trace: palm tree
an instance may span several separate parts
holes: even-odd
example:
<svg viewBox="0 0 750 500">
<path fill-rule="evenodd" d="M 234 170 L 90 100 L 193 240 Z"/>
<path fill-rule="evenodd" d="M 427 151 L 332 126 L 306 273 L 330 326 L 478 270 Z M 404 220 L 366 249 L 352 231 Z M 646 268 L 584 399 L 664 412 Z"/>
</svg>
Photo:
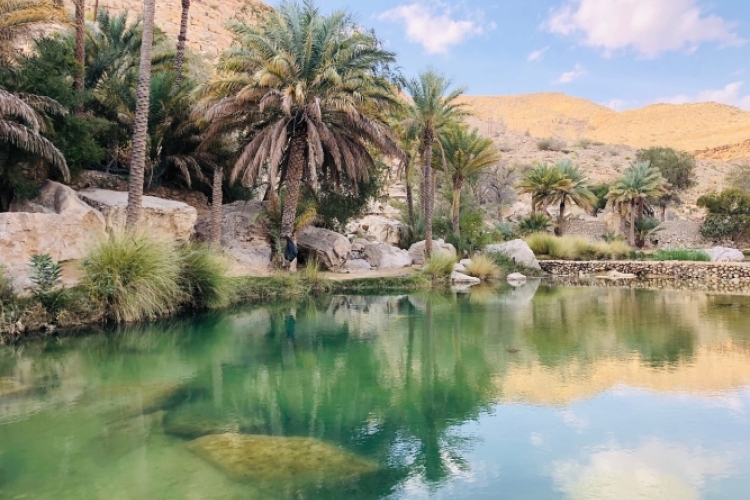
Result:
<svg viewBox="0 0 750 500">
<path fill-rule="evenodd" d="M 446 173 L 451 179 L 453 186 L 452 215 L 452 230 L 456 236 L 460 236 L 460 198 L 462 189 L 467 178 L 483 170 L 496 164 L 500 161 L 500 155 L 491 140 L 480 136 L 476 130 L 470 130 L 465 126 L 459 125 L 448 131 L 440 140 L 440 145 L 445 162 Z"/>
<path fill-rule="evenodd" d="M 568 182 L 565 178 L 561 169 L 556 165 L 551 166 L 545 163 L 540 163 L 527 171 L 522 180 L 518 183 L 517 187 L 522 194 L 530 194 L 532 198 L 532 210 L 534 213 L 541 212 L 549 216 L 547 209 L 550 203 L 554 202 L 556 193 L 561 189 L 565 187 Z"/>
<path fill-rule="evenodd" d="M 416 226 L 416 215 L 414 209 L 414 199 L 412 179 L 415 163 L 421 155 L 421 137 L 418 136 L 414 128 L 404 126 L 404 121 L 405 117 L 403 113 L 398 113 L 389 120 L 390 125 L 397 135 L 399 146 L 405 154 L 405 157 L 402 165 L 407 199 L 407 209 L 410 229 L 414 233 Z"/>
<path fill-rule="evenodd" d="M 390 84 L 379 70 L 394 59 L 394 55 L 380 48 L 377 40 L 356 25 L 350 15 L 342 11 L 323 17 L 311 2 L 301 5 L 284 1 L 278 10 L 265 12 L 260 22 L 250 25 L 232 21 L 229 26 L 237 41 L 236 46 L 226 52 L 218 66 L 218 75 L 204 90 L 209 106 L 204 119 L 211 124 L 209 135 L 233 134 L 244 139 L 244 145 L 230 175 L 230 183 L 241 177 L 245 184 L 251 184 L 264 168 L 268 168 L 269 192 L 273 193 L 279 175 L 286 190 L 282 216 L 281 237 L 294 241 L 295 233 L 293 225 L 303 176 L 313 188 L 321 181 L 341 186 L 343 180 L 348 179 L 356 192 L 358 183 L 366 181 L 374 164 L 368 146 L 395 157 L 404 157 L 383 118 L 400 104 Z"/>
<path fill-rule="evenodd" d="M 630 206 L 629 239 L 631 245 L 635 245 L 636 219 L 640 219 L 643 208 L 647 200 L 657 198 L 664 194 L 667 183 L 657 168 L 651 167 L 648 162 L 639 162 L 631 166 L 615 183 L 608 194 L 608 198 L 616 203 L 626 203 Z"/>
<path fill-rule="evenodd" d="M 52 24 L 62 24 L 68 22 L 63 8 L 59 6 L 52 0 L 0 0 L 0 66 L 5 66 L 12 60 L 17 48 L 18 43 L 29 38 L 37 28 Z"/>
<path fill-rule="evenodd" d="M 591 210 L 598 200 L 589 188 L 586 176 L 578 167 L 574 166 L 570 160 L 563 160 L 556 165 L 563 177 L 564 181 L 556 185 L 553 192 L 552 198 L 559 202 L 559 211 L 557 227 L 557 231 L 558 235 L 562 236 L 564 232 L 564 226 L 566 211 L 566 207 L 570 204 L 574 204 L 587 211 Z"/>
<path fill-rule="evenodd" d="M 75 10 L 75 58 L 80 67 L 79 67 L 74 79 L 74 88 L 81 91 L 84 87 L 84 78 L 86 58 L 85 57 L 85 0 L 74 0 Z"/>
<path fill-rule="evenodd" d="M 143 27 L 138 84 L 136 94 L 136 109 L 132 151 L 130 165 L 126 227 L 131 230 L 139 221 L 142 215 L 142 201 L 143 193 L 147 134 L 149 110 L 152 49 L 153 41 L 155 0 L 144 0 L 143 9 Z"/>
<path fill-rule="evenodd" d="M 181 20 L 176 53 L 174 70 L 176 75 L 176 78 L 174 82 L 174 87 L 177 88 L 180 86 L 182 78 L 182 72 L 186 46 L 189 18 L 190 0 L 181 0 Z"/>
<path fill-rule="evenodd" d="M 408 109 L 407 125 L 415 130 L 421 140 L 420 150 L 423 162 L 421 190 L 421 208 L 425 223 L 425 248 L 426 256 L 430 257 L 432 250 L 432 222 L 434 213 L 435 191 L 435 175 L 432 169 L 433 146 L 454 123 L 467 114 L 464 108 L 457 100 L 464 92 L 466 88 L 462 87 L 450 90 L 451 82 L 442 75 L 432 70 L 428 70 L 406 83 L 406 89 L 410 96 L 412 101 Z"/>
</svg>

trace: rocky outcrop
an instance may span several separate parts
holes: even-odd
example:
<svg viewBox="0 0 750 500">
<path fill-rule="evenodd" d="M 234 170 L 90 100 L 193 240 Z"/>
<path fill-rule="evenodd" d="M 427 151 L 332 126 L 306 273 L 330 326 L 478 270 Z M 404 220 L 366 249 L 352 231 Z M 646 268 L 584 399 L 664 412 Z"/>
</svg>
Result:
<svg viewBox="0 0 750 500">
<path fill-rule="evenodd" d="M 138 226 L 138 230 L 160 238 L 181 241 L 189 241 L 197 219 L 197 211 L 185 203 L 147 196 L 143 196 L 143 217 Z M 113 231 L 121 230 L 125 227 L 128 193 L 124 192 L 98 189 L 89 189 L 79 192 L 79 197 L 87 203 L 101 212 L 106 222 L 107 230 Z"/>
<path fill-rule="evenodd" d="M 397 246 L 406 230 L 405 226 L 400 222 L 381 215 L 366 215 L 365 217 L 351 222 L 346 226 L 347 233 L 357 235 L 373 241 L 388 243 Z"/>
<path fill-rule="evenodd" d="M 253 201 L 240 201 L 223 206 L 221 243 L 225 254 L 232 260 L 235 273 L 244 275 L 253 274 L 258 271 L 264 272 L 270 270 L 272 266 L 272 248 L 260 218 L 261 212 L 263 207 L 261 202 Z M 196 234 L 199 239 L 208 240 L 210 230 L 209 221 L 205 220 L 196 226 Z"/>
<path fill-rule="evenodd" d="M 425 246 L 426 242 L 423 240 L 412 245 L 408 250 L 414 265 L 423 265 L 425 261 Z M 447 243 L 442 239 L 437 240 L 433 240 L 433 255 L 439 255 L 441 254 L 450 256 L 455 258 L 457 254 L 455 247 L 451 243 Z"/>
<path fill-rule="evenodd" d="M 101 214 L 80 200 L 75 191 L 68 187 L 54 182 L 48 182 L 43 187 L 38 197 L 20 206 L 13 206 L 14 212 L 0 214 L 0 263 L 7 268 L 16 279 L 17 285 L 22 285 L 27 275 L 29 258 L 36 254 L 49 254 L 56 263 L 84 259 L 92 245 L 105 236 L 105 220 Z"/>
<path fill-rule="evenodd" d="M 395 269 L 407 267 L 412 265 L 412 258 L 409 252 L 390 245 L 386 243 L 370 243 L 364 246 L 363 254 L 363 258 L 373 267 L 380 269 Z"/>
<path fill-rule="evenodd" d="M 297 237 L 297 245 L 300 251 L 316 257 L 320 265 L 327 270 L 336 270 L 341 268 L 344 264 L 351 251 L 351 244 L 346 237 L 336 232 L 321 228 L 313 227 L 306 227 L 298 232 Z"/>
<path fill-rule="evenodd" d="M 520 265 L 530 269 L 541 270 L 540 265 L 533 252 L 524 240 L 517 239 L 504 243 L 487 245 L 484 250 L 484 253 L 498 253 L 506 255 L 510 259 L 517 265 Z"/>
<path fill-rule="evenodd" d="M 745 259 L 743 252 L 737 249 L 729 248 L 719 246 L 705 251 L 711 259 L 712 262 L 743 262 Z"/>
</svg>

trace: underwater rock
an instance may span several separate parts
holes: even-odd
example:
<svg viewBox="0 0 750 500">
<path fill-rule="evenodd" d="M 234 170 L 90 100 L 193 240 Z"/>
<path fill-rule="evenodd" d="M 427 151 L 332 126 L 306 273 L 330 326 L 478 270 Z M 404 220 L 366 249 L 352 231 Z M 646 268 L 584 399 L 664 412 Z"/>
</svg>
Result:
<svg viewBox="0 0 750 500">
<path fill-rule="evenodd" d="M 103 386 L 86 393 L 80 403 L 107 412 L 115 412 L 124 417 L 153 412 L 171 405 L 174 398 L 178 396 L 181 388 L 181 384 L 170 382 L 149 382 L 151 383 Z"/>
<path fill-rule="evenodd" d="M 263 483 L 290 482 L 297 484 L 307 484 L 323 482 L 334 482 L 353 478 L 360 475 L 374 472 L 379 468 L 375 463 L 313 438 L 239 434 L 227 434 L 203 436 L 189 443 L 188 448 L 199 456 L 212 463 L 234 479 L 258 481 Z"/>
<path fill-rule="evenodd" d="M 264 422 L 234 415 L 223 414 L 213 406 L 205 405 L 186 405 L 168 413 L 164 420 L 164 431 L 169 434 L 189 438 L 197 438 L 209 434 L 238 433 L 245 433 L 262 432 L 264 428 Z"/>
</svg>

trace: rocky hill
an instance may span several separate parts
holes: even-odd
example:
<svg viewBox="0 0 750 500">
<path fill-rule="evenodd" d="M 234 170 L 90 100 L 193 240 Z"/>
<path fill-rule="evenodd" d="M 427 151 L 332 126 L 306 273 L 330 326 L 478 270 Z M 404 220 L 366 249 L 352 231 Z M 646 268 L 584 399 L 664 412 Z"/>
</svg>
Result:
<svg viewBox="0 0 750 500">
<path fill-rule="evenodd" d="M 252 19 L 264 10 L 270 8 L 259 0 L 192 0 L 190 8 L 190 21 L 188 33 L 188 46 L 194 51 L 212 59 L 216 58 L 225 49 L 231 44 L 231 37 L 225 26 L 226 21 L 230 19 Z M 156 3 L 155 24 L 176 40 L 179 31 L 181 14 L 181 0 L 158 0 Z M 142 0 L 99 0 L 99 9 L 105 8 L 112 12 L 118 12 L 126 11 L 134 17 L 140 17 L 142 12 Z M 86 9 L 87 17 L 92 16 L 95 0 L 86 0 Z M 73 12 L 73 0 L 65 0 L 66 7 Z"/>
<path fill-rule="evenodd" d="M 554 137 L 568 141 L 587 139 L 608 144 L 642 148 L 654 146 L 667 146 L 695 153 L 700 158 L 728 161 L 750 159 L 750 113 L 731 106 L 713 103 L 705 103 L 678 105 L 660 104 L 619 112 L 584 99 L 572 97 L 561 93 L 541 93 L 512 96 L 469 96 L 464 99 L 477 119 L 482 120 L 484 128 L 503 127 L 535 137 Z"/>
</svg>

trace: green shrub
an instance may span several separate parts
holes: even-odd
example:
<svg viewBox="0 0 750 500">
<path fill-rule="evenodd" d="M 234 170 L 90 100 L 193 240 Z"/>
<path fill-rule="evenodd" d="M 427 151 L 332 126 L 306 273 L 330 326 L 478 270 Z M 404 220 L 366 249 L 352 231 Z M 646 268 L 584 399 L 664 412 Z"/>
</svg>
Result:
<svg viewBox="0 0 750 500">
<path fill-rule="evenodd" d="M 31 269 L 30 279 L 33 284 L 32 291 L 33 296 L 39 301 L 47 312 L 56 318 L 65 307 L 68 297 L 68 292 L 61 284 L 62 269 L 59 263 L 55 263 L 49 254 L 32 255 L 29 265 Z"/>
<path fill-rule="evenodd" d="M 456 262 L 456 259 L 452 256 L 445 253 L 436 253 L 427 260 L 422 270 L 424 274 L 433 279 L 440 279 L 447 278 L 452 272 Z"/>
<path fill-rule="evenodd" d="M 699 249 L 678 248 L 680 249 L 660 249 L 653 253 L 651 257 L 653 260 L 660 261 L 695 261 L 710 262 L 711 260 L 710 256 L 704 251 Z"/>
<path fill-rule="evenodd" d="M 701 229 L 701 233 L 705 238 L 713 240 L 720 240 L 728 238 L 737 241 L 750 232 L 750 194 L 745 193 L 738 189 L 733 188 L 725 190 L 719 194 L 712 193 L 698 199 L 698 206 L 706 208 L 709 213 Z"/>
<path fill-rule="evenodd" d="M 562 151 L 566 147 L 565 143 L 556 139 L 550 137 L 541 139 L 537 143 L 537 148 L 541 151 Z"/>
<path fill-rule="evenodd" d="M 83 276 L 82 283 L 93 300 L 100 304 L 106 317 L 117 322 L 131 322 L 159 317 L 175 311 L 187 296 L 180 286 L 181 268 L 181 259 L 176 255 L 177 251 L 170 243 L 151 239 L 144 236 L 125 233 L 113 234 L 93 248 L 89 255 L 82 264 Z"/>
<path fill-rule="evenodd" d="M 493 258 L 482 254 L 479 254 L 472 257 L 471 262 L 467 267 L 467 274 L 480 279 L 485 280 L 499 277 L 501 273 L 500 267 L 495 262 Z"/>
<path fill-rule="evenodd" d="M 13 287 L 13 283 L 11 278 L 6 268 L 0 265 L 0 305 L 5 304 L 9 304 L 15 301 L 15 295 Z"/>
<path fill-rule="evenodd" d="M 533 213 L 520 221 L 517 227 L 517 234 L 524 235 L 535 233 L 541 233 L 548 230 L 552 224 L 550 218 L 540 213 Z"/>
<path fill-rule="evenodd" d="M 648 162 L 653 167 L 657 168 L 673 188 L 679 190 L 690 188 L 696 184 L 694 172 L 696 167 L 696 162 L 694 157 L 689 153 L 663 147 L 653 147 L 646 150 L 641 150 L 636 153 L 636 162 Z"/>
<path fill-rule="evenodd" d="M 312 258 L 307 260 L 306 264 L 302 271 L 302 278 L 305 285 L 309 287 L 312 292 L 319 293 L 326 292 L 329 288 L 327 279 L 325 279 L 321 273 L 320 266 L 316 258 Z"/>
<path fill-rule="evenodd" d="M 608 202 L 608 195 L 611 188 L 609 184 L 603 183 L 590 186 L 590 190 L 596 198 L 595 208 L 597 212 L 601 212 L 605 210 Z"/>
<path fill-rule="evenodd" d="M 201 244 L 187 244 L 180 247 L 180 267 L 179 284 L 190 306 L 197 309 L 214 309 L 226 307 L 232 304 L 236 297 L 236 289 L 232 280 L 228 275 L 227 265 L 222 255 L 212 250 L 208 246 Z"/>
</svg>

